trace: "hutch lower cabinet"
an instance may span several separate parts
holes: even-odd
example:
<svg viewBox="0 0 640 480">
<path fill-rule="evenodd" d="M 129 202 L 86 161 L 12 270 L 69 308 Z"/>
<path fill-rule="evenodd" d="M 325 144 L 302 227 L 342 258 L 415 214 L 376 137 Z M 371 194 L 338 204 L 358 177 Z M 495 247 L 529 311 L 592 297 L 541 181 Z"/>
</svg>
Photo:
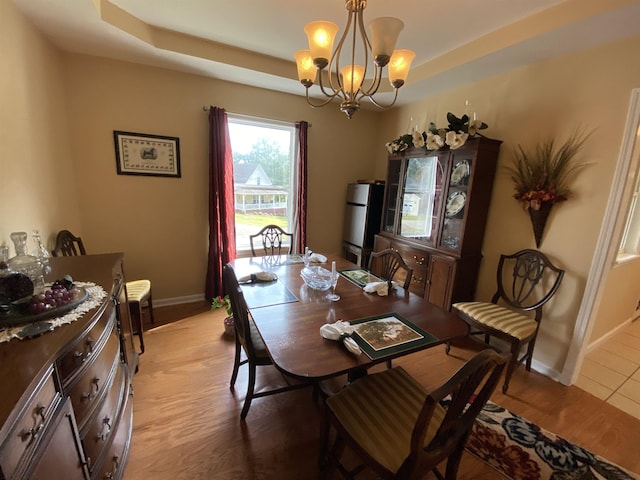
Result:
<svg viewBox="0 0 640 480">
<path fill-rule="evenodd" d="M 0 377 L 3 387 L 0 397 L 0 479 L 86 480 L 91 479 L 122 479 L 130 447 L 132 427 L 132 376 L 137 368 L 138 355 L 133 344 L 121 254 L 51 258 L 52 271 L 47 280 L 51 281 L 69 274 L 78 282 L 91 282 L 102 287 L 107 294 L 100 304 L 72 323 L 59 327 L 38 337 L 23 340 L 15 339 L 0 344 Z"/>
<path fill-rule="evenodd" d="M 381 230 L 375 237 L 373 250 L 377 252 L 389 248 L 396 250 L 413 270 L 410 291 L 445 309 L 450 309 L 452 303 L 473 299 L 482 255 L 482 245 L 501 141 L 480 137 L 472 137 L 460 148 L 428 151 L 423 148 L 412 148 L 389 156 L 388 170 Z"/>
</svg>

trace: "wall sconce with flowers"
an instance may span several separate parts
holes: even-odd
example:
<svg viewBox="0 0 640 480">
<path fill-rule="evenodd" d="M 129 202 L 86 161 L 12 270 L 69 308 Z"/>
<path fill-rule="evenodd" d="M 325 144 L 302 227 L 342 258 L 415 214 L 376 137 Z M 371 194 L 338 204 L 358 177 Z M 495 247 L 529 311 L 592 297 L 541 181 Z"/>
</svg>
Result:
<svg viewBox="0 0 640 480">
<path fill-rule="evenodd" d="M 506 167 L 514 183 L 515 193 L 514 198 L 522 203 L 524 207 L 528 212 L 531 220 L 537 248 L 540 246 L 545 226 L 552 207 L 556 203 L 566 201 L 571 194 L 569 182 L 574 179 L 577 172 L 589 164 L 583 163 L 577 163 L 575 158 L 590 135 L 576 131 L 556 150 L 556 141 L 552 138 L 538 144 L 533 152 L 526 150 L 519 144 L 515 150 L 513 157 L 513 164 Z"/>
<path fill-rule="evenodd" d="M 466 114 L 459 118 L 450 112 L 446 115 L 449 123 L 446 128 L 439 128 L 431 121 L 428 130 L 421 132 L 417 130 L 403 135 L 385 145 L 389 153 L 396 153 L 401 152 L 409 148 L 425 148 L 426 151 L 431 151 L 438 150 L 446 146 L 453 150 L 462 147 L 465 143 L 469 136 L 481 135 L 477 131 L 488 128 L 487 124 L 477 119 L 472 119 Z"/>
</svg>

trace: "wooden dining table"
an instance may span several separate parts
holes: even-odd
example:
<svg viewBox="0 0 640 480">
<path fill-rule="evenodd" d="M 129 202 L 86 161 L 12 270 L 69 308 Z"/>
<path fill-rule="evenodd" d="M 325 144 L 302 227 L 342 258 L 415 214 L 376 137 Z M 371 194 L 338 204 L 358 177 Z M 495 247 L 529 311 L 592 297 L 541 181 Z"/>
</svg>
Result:
<svg viewBox="0 0 640 480">
<path fill-rule="evenodd" d="M 376 364 L 431 347 L 465 336 L 467 332 L 467 324 L 457 316 L 398 286 L 392 288 L 386 296 L 365 292 L 361 286 L 341 276 L 334 291 L 341 297 L 339 301 L 332 301 L 327 298 L 329 292 L 310 289 L 299 274 L 304 266 L 300 256 L 284 256 L 239 258 L 230 263 L 238 278 L 262 271 L 274 272 L 278 277 L 276 281 L 242 284 L 242 291 L 258 331 L 264 342 L 275 366 L 285 374 L 304 380 L 320 380 L 340 375 L 363 371 Z M 430 341 L 401 350 L 391 349 L 379 358 L 372 359 L 365 353 L 358 355 L 349 352 L 341 342 L 322 338 L 320 328 L 325 324 L 341 320 L 351 322 L 386 314 L 396 314 L 429 334 Z M 311 264 L 331 270 L 331 260 L 335 261 L 337 271 L 357 269 L 361 268 L 340 256 L 329 256 L 326 262 Z"/>
</svg>

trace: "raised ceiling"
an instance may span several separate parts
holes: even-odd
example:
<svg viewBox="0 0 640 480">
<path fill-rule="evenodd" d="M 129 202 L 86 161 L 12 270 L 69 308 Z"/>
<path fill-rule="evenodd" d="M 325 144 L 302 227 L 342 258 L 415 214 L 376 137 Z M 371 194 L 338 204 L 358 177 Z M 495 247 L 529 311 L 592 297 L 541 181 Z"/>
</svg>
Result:
<svg viewBox="0 0 640 480">
<path fill-rule="evenodd" d="M 303 28 L 308 21 L 320 19 L 333 21 L 343 28 L 347 19 L 343 0 L 304 2 L 289 0 L 14 0 L 16 6 L 56 45 L 63 50 L 194 73 L 225 80 L 304 96 L 304 89 L 297 80 L 293 52 L 307 46 Z M 416 57 L 406 85 L 400 90 L 398 103 L 408 103 L 445 90 L 564 53 L 640 34 L 640 0 L 470 0 L 446 3 L 439 0 L 369 0 L 365 15 L 365 21 L 381 16 L 397 16 L 406 23 L 397 47 L 416 50 Z"/>
</svg>

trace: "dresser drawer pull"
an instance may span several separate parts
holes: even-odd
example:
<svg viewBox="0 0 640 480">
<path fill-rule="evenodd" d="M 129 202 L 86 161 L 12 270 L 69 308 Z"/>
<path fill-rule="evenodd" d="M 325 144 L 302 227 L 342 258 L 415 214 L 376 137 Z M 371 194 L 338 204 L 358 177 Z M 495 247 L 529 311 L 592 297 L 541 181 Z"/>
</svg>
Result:
<svg viewBox="0 0 640 480">
<path fill-rule="evenodd" d="M 95 398 L 97 396 L 99 389 L 99 383 L 100 379 L 96 377 L 96 378 L 92 379 L 91 384 L 91 390 L 93 391 L 83 393 L 82 396 L 83 399 L 91 400 Z"/>
<path fill-rule="evenodd" d="M 20 435 L 22 442 L 29 441 L 29 445 L 33 440 L 35 440 L 45 425 L 45 414 L 46 407 L 40 404 L 38 404 L 34 411 L 34 417 L 40 416 L 40 421 L 35 427 L 28 430 L 24 430 Z"/>
<path fill-rule="evenodd" d="M 423 282 L 423 278 L 421 277 L 417 277 L 413 276 L 412 278 L 412 282 L 418 283 L 422 283 Z"/>
<path fill-rule="evenodd" d="M 93 351 L 93 347 L 94 341 L 91 337 L 88 337 L 85 342 L 83 351 L 74 351 L 74 357 L 78 359 L 82 362 L 85 362 L 90 356 Z"/>
<path fill-rule="evenodd" d="M 423 265 L 425 260 L 424 256 L 423 258 L 422 256 L 420 260 L 417 259 L 419 258 L 415 255 L 414 254 L 413 258 L 416 263 L 416 264 Z"/>
<path fill-rule="evenodd" d="M 112 459 L 113 465 L 113 470 L 110 472 L 105 473 L 103 477 L 104 480 L 109 480 L 115 478 L 116 478 L 119 467 L 119 457 L 115 455 Z"/>
<path fill-rule="evenodd" d="M 96 441 L 104 441 L 108 438 L 111 431 L 111 419 L 107 417 L 105 417 L 102 421 L 102 430 L 100 434 L 96 437 Z"/>
</svg>

